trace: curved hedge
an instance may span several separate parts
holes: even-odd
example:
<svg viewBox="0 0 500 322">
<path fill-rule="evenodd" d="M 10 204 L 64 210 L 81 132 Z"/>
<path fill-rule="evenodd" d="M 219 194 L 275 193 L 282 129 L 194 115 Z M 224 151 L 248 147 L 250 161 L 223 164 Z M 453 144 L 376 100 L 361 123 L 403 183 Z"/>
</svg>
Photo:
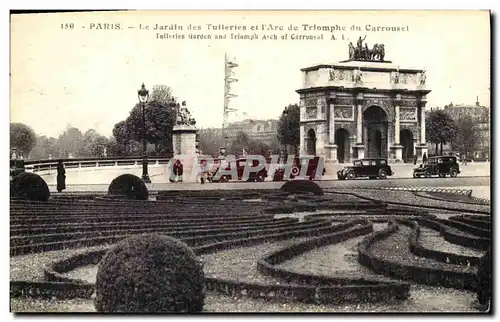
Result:
<svg viewBox="0 0 500 322">
<path fill-rule="evenodd" d="M 99 263 L 95 289 L 96 291 L 95 306 L 98 312 L 131 313 L 194 313 L 203 311 L 204 295 L 204 275 L 202 267 L 193 251 L 185 244 L 176 239 L 170 237 L 157 235 L 142 235 L 129 238 L 119 243 L 110 250 Z"/>
<path fill-rule="evenodd" d="M 400 278 L 404 280 L 412 280 L 420 284 L 433 285 L 453 288 L 457 289 L 476 290 L 477 284 L 475 274 L 464 272 L 455 271 L 426 266 L 414 266 L 410 264 L 393 261 L 383 258 L 373 256 L 368 249 L 376 242 L 385 239 L 391 235 L 398 232 L 400 228 L 398 224 L 393 224 L 389 227 L 381 231 L 375 233 L 365 239 L 358 246 L 358 262 L 362 265 L 371 269 L 375 272 L 382 275 Z M 403 224 L 411 226 L 413 230 L 418 226 L 415 222 L 411 222 L 399 220 Z"/>
<path fill-rule="evenodd" d="M 108 188 L 108 196 L 119 196 L 123 197 L 127 199 L 142 200 L 148 200 L 148 190 L 144 182 L 138 177 L 134 175 L 130 174 L 123 174 L 114 179 L 111 183 Z"/>
<path fill-rule="evenodd" d="M 48 201 L 50 196 L 50 192 L 48 187 L 46 183 L 39 175 L 32 173 L 24 172 L 14 177 L 10 184 L 10 196 L 16 198 L 27 199 L 33 201 L 40 201 L 44 202 Z"/>
</svg>

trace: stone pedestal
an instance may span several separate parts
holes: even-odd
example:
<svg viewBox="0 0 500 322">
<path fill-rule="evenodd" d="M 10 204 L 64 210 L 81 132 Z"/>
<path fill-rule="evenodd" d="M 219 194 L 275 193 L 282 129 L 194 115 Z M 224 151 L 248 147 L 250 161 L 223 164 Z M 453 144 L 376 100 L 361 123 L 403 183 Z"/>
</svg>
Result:
<svg viewBox="0 0 500 322">
<path fill-rule="evenodd" d="M 326 155 L 325 162 L 332 163 L 336 163 L 338 162 L 337 157 L 337 145 L 335 144 L 325 144 L 324 148 L 325 148 Z"/>
<path fill-rule="evenodd" d="M 365 147 L 363 144 L 357 144 L 353 147 L 356 151 L 357 149 L 357 159 L 364 159 L 365 155 L 364 153 Z"/>
<path fill-rule="evenodd" d="M 172 136 L 173 150 L 174 154 L 173 159 L 179 158 L 183 165 L 183 182 L 195 182 L 198 168 L 197 162 L 196 143 L 196 138 L 197 130 L 195 126 L 191 125 L 177 125 L 173 127 Z M 169 162 L 168 167 L 167 176 L 169 176 L 172 168 L 172 162 Z"/>
<path fill-rule="evenodd" d="M 403 162 L 402 157 L 402 152 L 403 146 L 399 144 L 394 144 L 391 148 L 392 152 L 394 153 L 395 159 L 390 160 L 395 163 L 399 163 Z"/>
<path fill-rule="evenodd" d="M 427 155 L 427 159 L 429 157 L 428 150 L 428 146 L 425 144 L 420 144 L 415 147 L 418 162 L 420 163 L 423 161 L 423 157 L 424 153 Z"/>
</svg>

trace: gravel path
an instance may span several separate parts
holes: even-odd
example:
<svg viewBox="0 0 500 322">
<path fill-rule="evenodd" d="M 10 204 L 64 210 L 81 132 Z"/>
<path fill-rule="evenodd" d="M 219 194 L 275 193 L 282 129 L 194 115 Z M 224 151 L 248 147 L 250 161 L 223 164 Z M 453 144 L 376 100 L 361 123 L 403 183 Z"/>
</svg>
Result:
<svg viewBox="0 0 500 322">
<path fill-rule="evenodd" d="M 44 277 L 44 273 L 43 272 L 45 267 L 56 261 L 70 256 L 95 250 L 97 250 L 109 247 L 110 246 L 95 246 L 97 247 L 92 247 L 76 249 L 69 249 L 57 251 L 51 251 L 42 253 L 38 253 L 26 255 L 16 256 L 10 258 L 10 280 L 21 281 L 43 281 Z"/>
<path fill-rule="evenodd" d="M 459 245 L 453 244 L 447 241 L 441 236 L 439 232 L 431 229 L 420 226 L 420 237 L 419 239 L 422 246 L 429 249 L 440 251 L 444 251 L 460 255 L 482 257 L 485 253 L 485 251 L 476 250 Z"/>
<path fill-rule="evenodd" d="M 376 279 L 379 277 L 368 269 L 358 264 L 357 259 L 357 245 L 368 236 L 364 235 L 349 239 L 340 243 L 324 246 L 305 253 L 295 257 L 279 265 L 280 266 L 296 272 L 311 274 L 331 276 L 360 277 L 360 275 Z M 373 225 L 374 231 L 378 231 L 387 227 L 387 223 L 378 223 Z"/>
</svg>

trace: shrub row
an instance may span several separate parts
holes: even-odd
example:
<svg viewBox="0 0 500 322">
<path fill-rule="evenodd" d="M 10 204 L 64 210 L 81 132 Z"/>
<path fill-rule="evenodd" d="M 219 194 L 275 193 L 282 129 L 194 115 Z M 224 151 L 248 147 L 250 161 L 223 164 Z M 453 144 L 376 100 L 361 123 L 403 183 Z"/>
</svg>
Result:
<svg viewBox="0 0 500 322">
<path fill-rule="evenodd" d="M 448 225 L 451 221 L 437 219 L 433 220 L 422 218 L 418 219 L 419 224 L 423 226 L 440 232 L 441 236 L 447 241 L 454 244 L 481 250 L 487 250 L 491 243 L 490 238 L 487 238 L 475 236 L 469 233 L 463 233 L 458 229 L 451 229 Z"/>
<path fill-rule="evenodd" d="M 66 299 L 83 298 L 90 299 L 94 291 L 94 286 L 90 284 L 85 284 L 70 282 L 43 282 L 21 281 L 10 281 L 10 298 L 21 297 L 29 297 L 49 299 Z"/>
<path fill-rule="evenodd" d="M 294 257 L 316 248 L 331 244 L 339 243 L 348 239 L 363 235 L 373 231 L 373 225 L 364 219 L 352 221 L 338 226 L 341 231 L 300 242 L 268 255 L 258 261 L 257 266 L 259 272 L 267 276 L 271 276 L 283 280 L 287 283 L 294 285 L 300 285 L 296 291 L 304 289 L 307 294 L 301 298 L 318 303 L 341 303 L 346 301 L 363 302 L 377 302 L 387 300 L 391 298 L 404 299 L 408 298 L 409 292 L 409 285 L 405 283 L 391 282 L 387 283 L 362 279 L 340 278 L 336 278 L 325 276 L 304 274 L 300 273 L 292 272 L 284 268 L 280 268 L 275 266 Z M 316 291 L 311 293 L 310 288 L 316 288 Z M 362 225 L 359 227 L 353 227 L 352 225 Z"/>
<path fill-rule="evenodd" d="M 243 237 L 247 238 L 264 234 L 274 234 L 287 231 L 291 234 L 298 232 L 309 232 L 316 229 L 319 231 L 330 228 L 331 221 L 322 221 L 320 222 L 313 222 L 301 223 L 296 226 L 297 230 L 289 231 L 290 227 L 280 228 L 263 229 L 258 231 L 233 233 L 227 234 L 217 234 L 205 236 L 192 236 L 193 232 L 179 232 L 175 237 L 179 238 L 190 246 L 197 245 L 201 243 L 215 243 L 219 242 L 223 239 L 229 240 Z M 29 244 L 11 247 L 10 252 L 11 256 L 56 250 L 67 248 L 88 247 L 117 242 L 127 237 L 134 235 L 133 233 L 125 233 L 119 236 L 112 236 L 88 238 L 84 238 L 47 243 Z"/>
<path fill-rule="evenodd" d="M 217 228 L 209 227 L 202 229 L 194 227 L 190 228 L 178 227 L 179 228 L 163 227 L 146 228 L 142 229 L 132 227 L 119 230 L 104 230 L 93 232 L 67 233 L 59 234 L 49 234 L 34 236 L 10 237 L 11 247 L 32 243 L 36 244 L 43 243 L 49 243 L 65 241 L 76 239 L 101 237 L 112 236 L 119 236 L 123 234 L 139 234 L 156 232 L 178 238 L 189 239 L 196 243 L 202 242 L 206 238 L 214 238 L 215 235 L 222 238 L 236 234 L 254 235 L 262 232 L 273 231 L 288 229 L 293 229 L 297 227 L 304 227 L 306 223 L 311 228 L 320 227 L 330 224 L 321 219 L 314 222 L 300 223 L 295 218 L 295 222 L 276 225 L 269 225 L 265 226 L 259 225 L 242 229 L 242 227 Z"/>
<path fill-rule="evenodd" d="M 318 236 L 322 234 L 327 234 L 340 230 L 338 226 L 331 226 L 319 229 L 307 229 L 267 235 L 249 238 L 220 242 L 208 245 L 192 248 L 198 255 L 238 247 L 250 246 L 268 242 L 272 242 L 294 238 L 298 238 L 308 236 Z M 62 260 L 52 263 L 49 267 L 45 268 L 45 274 L 46 278 L 52 281 L 60 281 L 71 282 L 74 288 L 88 289 L 90 284 L 93 289 L 93 285 L 80 280 L 67 277 L 61 274 L 75 269 L 79 267 L 99 262 L 101 258 L 105 255 L 107 249 L 104 249 L 71 256 Z M 211 290 L 222 289 L 227 290 L 226 294 L 233 292 L 238 292 L 243 291 L 257 294 L 269 289 L 274 290 L 275 286 L 261 284 L 245 283 L 213 278 L 206 278 L 206 289 Z M 279 294 L 287 294 L 286 300 L 293 298 L 285 289 L 278 287 Z M 66 293 L 62 293 L 58 295 L 64 297 Z M 344 224 L 340 227 L 346 227 L 350 225 Z"/>
<path fill-rule="evenodd" d="M 410 221 L 412 229 L 410 239 L 410 251 L 417 256 L 428 258 L 435 260 L 440 262 L 467 266 L 467 264 L 474 266 L 478 266 L 480 261 L 479 257 L 463 255 L 441 251 L 427 248 L 422 245 L 420 241 L 420 227 L 416 221 Z"/>
<path fill-rule="evenodd" d="M 475 290 L 477 284 L 476 279 L 476 275 L 468 272 L 460 272 L 448 270 L 442 270 L 434 267 L 414 266 L 408 264 L 392 261 L 382 258 L 378 258 L 372 255 L 369 249 L 375 242 L 385 239 L 390 235 L 397 232 L 399 228 L 398 224 L 393 224 L 386 229 L 376 233 L 368 237 L 358 245 L 358 262 L 362 265 L 371 269 L 375 272 L 382 275 L 400 278 L 404 280 L 412 280 L 420 284 L 433 285 L 458 289 Z"/>
<path fill-rule="evenodd" d="M 455 216 L 451 216 L 447 219 L 460 222 L 478 228 L 486 230 L 491 230 L 491 216 L 481 216 L 461 215 L 457 215 Z"/>
<path fill-rule="evenodd" d="M 100 224 L 96 224 L 62 225 L 35 227 L 28 226 L 24 228 L 17 227 L 10 230 L 12 236 L 28 236 L 33 237 L 37 235 L 60 234 L 67 233 L 90 232 L 106 231 L 114 229 L 122 229 L 131 228 L 138 229 L 166 227 L 174 229 L 202 229 L 217 228 L 221 229 L 230 228 L 238 228 L 243 229 L 262 226 L 266 227 L 289 224 L 299 220 L 295 218 L 279 218 L 253 219 L 243 220 L 225 220 L 219 219 L 215 220 L 189 221 L 184 222 L 159 220 L 159 221 L 120 222 Z"/>
</svg>

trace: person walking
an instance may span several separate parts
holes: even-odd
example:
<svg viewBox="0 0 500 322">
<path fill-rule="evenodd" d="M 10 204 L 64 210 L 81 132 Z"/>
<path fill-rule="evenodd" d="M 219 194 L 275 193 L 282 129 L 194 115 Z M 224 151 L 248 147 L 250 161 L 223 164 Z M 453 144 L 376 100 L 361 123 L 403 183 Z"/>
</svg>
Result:
<svg viewBox="0 0 500 322">
<path fill-rule="evenodd" d="M 62 160 L 60 160 L 58 161 L 57 170 L 57 191 L 60 192 L 61 192 L 66 189 L 65 179 L 66 179 L 64 164 L 63 164 Z"/>
<path fill-rule="evenodd" d="M 424 164 L 427 163 L 428 157 L 427 159 L 427 154 L 424 152 L 422 160 Z"/>
<path fill-rule="evenodd" d="M 417 159 L 418 161 L 417 155 L 414 155 L 413 157 L 414 165 L 418 164 L 417 163 Z"/>
</svg>

